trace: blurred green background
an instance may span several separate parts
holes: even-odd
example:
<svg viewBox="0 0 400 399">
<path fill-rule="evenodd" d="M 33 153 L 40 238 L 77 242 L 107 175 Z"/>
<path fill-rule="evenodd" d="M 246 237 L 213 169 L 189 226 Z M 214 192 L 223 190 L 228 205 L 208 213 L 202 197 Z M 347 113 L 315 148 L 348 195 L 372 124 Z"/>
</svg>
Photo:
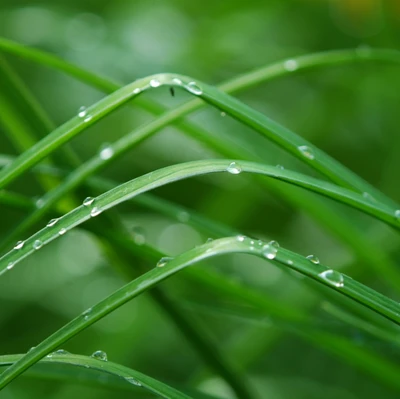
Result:
<svg viewBox="0 0 400 399">
<path fill-rule="evenodd" d="M 77 1 L 34 1 L 0 0 L 0 36 L 54 53 L 71 62 L 124 83 L 158 72 L 178 72 L 214 84 L 270 63 L 303 54 L 334 49 L 375 47 L 400 49 L 400 3 L 396 0 L 339 0 L 211 1 L 207 0 Z M 372 63 L 358 64 L 314 70 L 278 79 L 237 95 L 240 99 L 311 141 L 396 200 L 400 200 L 398 115 L 400 84 L 399 67 Z M 200 303 L 212 304 L 219 299 L 198 290 L 178 276 L 162 284 L 174 298 L 205 327 L 239 366 L 247 363 L 246 373 L 265 398 L 377 398 L 395 398 L 399 395 L 353 367 L 283 331 L 272 322 L 260 325 L 222 317 L 200 309 Z M 4 354 L 25 352 L 81 312 L 122 285 L 124 280 L 115 269 L 95 236 L 82 229 L 76 229 L 33 256 L 2 278 L 0 284 L 0 352 Z M 317 254 L 322 263 L 343 271 L 350 265 L 362 267 L 350 249 L 335 239 L 305 213 L 286 204 L 284 200 L 268 192 L 247 176 L 223 175 L 187 180 L 156 190 L 157 194 L 257 238 L 275 239 L 283 246 L 304 255 Z M 143 295 L 70 341 L 64 348 L 74 353 L 89 354 L 99 349 L 106 351 L 110 360 L 132 367 L 177 387 L 189 385 L 223 397 L 232 397 L 228 388 L 217 377 L 203 373 L 203 363 L 177 330 L 148 296 Z M 104 171 L 103 175 L 122 182 L 164 166 L 191 160 L 218 157 L 214 152 L 170 126 L 135 148 Z M 81 106 L 87 106 L 102 98 L 103 94 L 58 72 L 6 55 L 7 59 L 58 125 L 75 115 Z M 240 256 L 231 256 L 211 262 L 229 276 L 273 295 L 279 300 L 295 307 L 314 303 L 313 312 L 327 323 L 338 323 L 324 311 L 322 298 L 310 292 L 302 281 L 284 274 L 274 265 Z M 178 223 L 137 206 L 122 206 L 124 218 L 130 229 L 141 228 L 148 243 L 173 256 L 204 242 L 207 238 L 184 222 Z M 188 118 L 217 136 L 234 141 L 236 137 L 245 137 L 250 150 L 268 162 L 314 174 L 297 161 L 234 120 L 208 106 Z M 139 109 L 125 107 L 84 132 L 71 143 L 83 160 L 93 156 L 104 143 L 111 142 L 155 117 Z M 91 386 L 20 378 L 1 393 L 1 399 L 24 399 L 40 397 L 71 398 L 147 397 Z M 329 205 L 361 227 L 373 246 L 378 244 L 399 259 L 400 251 L 399 241 L 386 226 L 326 199 Z M 162 88 L 144 95 L 172 108 L 191 98 L 179 90 L 173 98 L 167 89 Z M 5 236 L 26 214 L 3 206 L 0 212 L 0 235 Z M 398 360 L 400 356 L 393 347 L 372 341 L 355 330 L 352 337 L 356 345 L 367 346 Z M 13 189 L 34 198 L 44 193 L 31 176 L 26 176 L 13 185 Z M 369 272 L 360 275 L 359 280 L 396 299 L 400 298 Z M 17 154 L 5 133 L 0 114 L 0 153 Z M 277 330 L 281 337 L 269 344 L 268 337 Z"/>
</svg>

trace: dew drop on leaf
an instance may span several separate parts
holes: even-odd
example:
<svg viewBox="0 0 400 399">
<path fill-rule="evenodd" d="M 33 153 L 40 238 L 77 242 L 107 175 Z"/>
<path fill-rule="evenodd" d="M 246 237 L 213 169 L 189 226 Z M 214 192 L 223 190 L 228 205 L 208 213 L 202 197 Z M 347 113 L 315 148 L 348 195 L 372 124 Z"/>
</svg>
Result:
<svg viewBox="0 0 400 399">
<path fill-rule="evenodd" d="M 93 358 L 98 359 L 96 360 L 106 361 L 108 360 L 106 352 L 99 350 L 97 351 L 96 351 L 90 356 Z"/>
<path fill-rule="evenodd" d="M 319 277 L 326 281 L 331 285 L 338 287 L 343 287 L 344 283 L 343 277 L 342 274 L 336 271 L 329 269 L 319 274 Z"/>
<path fill-rule="evenodd" d="M 320 262 L 318 258 L 319 257 L 317 257 L 314 255 L 310 255 L 306 257 L 308 260 L 315 264 L 319 264 Z"/>
<path fill-rule="evenodd" d="M 235 162 L 231 162 L 229 166 L 227 167 L 226 171 L 232 174 L 240 174 L 242 170 L 241 166 L 239 165 Z"/>
</svg>

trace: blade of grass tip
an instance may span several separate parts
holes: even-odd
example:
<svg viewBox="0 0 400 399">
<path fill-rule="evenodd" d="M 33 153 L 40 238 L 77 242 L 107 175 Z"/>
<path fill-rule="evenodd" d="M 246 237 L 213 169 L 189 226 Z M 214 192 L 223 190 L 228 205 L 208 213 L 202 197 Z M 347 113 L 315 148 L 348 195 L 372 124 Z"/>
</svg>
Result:
<svg viewBox="0 0 400 399">
<path fill-rule="evenodd" d="M 400 318 L 399 314 L 400 304 L 388 298 L 352 279 L 320 264 L 316 264 L 297 254 L 282 248 L 276 251 L 264 246 L 254 247 L 252 240 L 242 237 L 233 237 L 213 241 L 188 251 L 165 263 L 155 268 L 124 286 L 83 313 L 43 341 L 13 365 L 3 372 L 0 378 L 0 390 L 28 368 L 75 335 L 130 300 L 190 265 L 212 257 L 230 253 L 245 253 L 271 260 L 271 252 L 277 262 L 299 272 L 356 301 L 400 325 Z M 80 221 L 86 219 L 81 217 Z"/>
<path fill-rule="evenodd" d="M 237 281 L 227 281 L 225 277 L 220 276 L 215 273 L 207 272 L 194 269 L 190 269 L 186 271 L 186 276 L 194 277 L 196 284 L 203 282 L 207 288 L 214 287 L 235 299 L 240 299 L 267 312 L 267 314 L 272 314 L 278 317 L 282 317 L 287 320 L 292 321 L 301 320 L 302 318 L 297 310 L 280 306 L 277 307 L 278 303 L 272 300 L 269 303 L 266 294 L 260 294 L 238 285 Z M 373 369 L 368 366 L 368 361 L 373 355 L 365 353 L 365 348 L 356 348 L 363 353 L 357 357 L 368 357 L 354 365 L 371 374 L 376 378 L 382 380 L 392 386 L 398 387 L 398 378 L 392 379 L 390 365 L 388 366 L 380 359 L 375 359 L 375 363 Z M 316 344 L 342 358 L 346 360 L 346 354 L 352 352 L 348 350 L 338 351 L 332 350 L 335 346 L 330 345 L 330 340 L 328 336 L 327 342 L 319 337 L 307 335 L 304 336 L 313 344 Z M 107 236 L 117 247 L 120 239 L 113 234 Z M 152 259 L 160 259 L 161 255 L 156 251 L 152 252 L 156 252 Z M 132 251 L 133 246 L 129 243 L 125 248 L 130 251 Z M 389 366 L 389 373 L 385 372 L 377 373 L 384 369 Z M 354 359 L 351 357 L 349 362 L 354 363 Z M 123 237 L 122 241 L 127 242 L 126 237 Z M 103 228 L 100 232 L 104 233 Z"/>
<path fill-rule="evenodd" d="M 218 372 L 232 388 L 238 397 L 252 398 L 256 396 L 251 391 L 251 390 L 240 375 L 218 350 L 206 336 L 201 334 L 198 326 L 194 327 L 193 322 L 183 313 L 179 309 L 175 309 L 173 304 L 167 298 L 161 290 L 153 290 L 151 294 L 156 301 L 169 316 L 188 340 L 190 344 L 194 347 L 207 364 Z M 25 87 L 16 74 L 12 74 L 11 71 L 6 70 L 6 74 L 11 82 L 15 92 L 19 93 L 21 98 L 25 100 L 27 109 L 41 122 L 42 127 L 46 131 L 47 125 L 52 122 L 50 120 L 35 99 Z M 70 163 L 74 166 L 74 161 L 78 158 L 75 156 Z M 18 131 L 14 133 L 18 138 Z M 125 259 L 122 264 L 127 264 Z M 113 215 L 108 216 L 112 219 Z M 41 111 L 38 114 L 37 110 Z"/>
<path fill-rule="evenodd" d="M 68 220 L 68 228 L 75 227 L 75 221 L 82 217 L 86 220 L 99 214 L 103 211 L 137 195 L 163 185 L 191 177 L 218 172 L 228 172 L 236 174 L 238 170 L 253 173 L 264 175 L 302 187 L 344 203 L 371 215 L 398 228 L 398 220 L 394 220 L 394 211 L 376 202 L 369 202 L 362 195 L 326 182 L 287 170 L 282 170 L 275 167 L 248 162 L 243 162 L 239 165 L 225 160 L 207 160 L 205 161 L 197 161 L 166 167 L 139 177 L 123 184 L 101 195 L 71 212 L 62 218 Z M 21 260 L 35 250 L 35 240 L 39 240 L 43 244 L 52 240 L 53 226 L 41 230 L 25 242 L 21 241 L 9 252 L 0 258 L 0 272 L 6 270 L 7 266 Z M 57 223 L 56 229 L 63 234 L 66 226 L 61 226 Z"/>
<path fill-rule="evenodd" d="M 258 118 L 251 120 L 255 115 L 261 115 L 253 110 L 253 115 L 249 119 L 239 112 L 241 122 L 247 123 L 258 131 L 264 134 L 269 134 L 268 129 L 278 134 L 273 137 L 269 135 L 269 139 L 274 139 L 277 144 L 284 145 L 284 148 L 314 168 L 345 187 L 352 187 L 361 192 L 365 192 L 380 200 L 389 204 L 394 205 L 393 201 L 358 176 L 324 153 L 292 132 L 265 117 L 260 127 Z M 393 50 L 356 49 L 348 51 L 333 51 L 303 56 L 274 64 L 249 73 L 222 84 L 220 89 L 232 92 L 255 85 L 262 81 L 297 71 L 324 66 L 328 66 L 363 61 L 376 61 L 394 63 L 400 63 L 400 52 Z M 4 51 L 8 51 L 13 53 L 50 66 L 54 66 L 77 77 L 110 89 L 115 86 L 111 81 L 104 82 L 104 78 L 100 78 L 81 69 L 50 55 L 27 47 L 19 46 L 15 43 L 1 39 L 0 46 Z M 216 93 L 217 89 L 214 88 L 214 96 L 205 95 L 201 97 L 215 106 L 220 99 Z M 189 105 L 187 112 L 193 111 L 201 106 L 200 102 L 193 102 L 182 107 Z M 223 107 L 219 103 L 218 108 L 238 118 L 238 113 L 233 114 L 233 109 Z M 206 84 L 199 83 L 202 87 L 199 91 L 205 91 Z M 187 78 L 186 83 L 194 82 L 191 78 Z M 184 80 L 184 77 L 176 76 L 177 79 Z M 280 140 L 284 137 L 287 139 L 284 143 Z M 236 99 L 236 105 L 240 103 Z"/>
<path fill-rule="evenodd" d="M 155 394 L 167 399 L 191 399 L 187 395 L 157 380 L 130 368 L 113 362 L 92 357 L 71 354 L 64 351 L 60 353 L 56 352 L 45 358 L 39 363 L 48 364 L 62 364 L 74 367 L 79 367 L 113 375 L 118 377 L 124 380 L 133 387 L 141 387 Z M 10 365 L 19 361 L 25 355 L 4 355 L 0 357 L 0 364 L 5 365 Z"/>
</svg>

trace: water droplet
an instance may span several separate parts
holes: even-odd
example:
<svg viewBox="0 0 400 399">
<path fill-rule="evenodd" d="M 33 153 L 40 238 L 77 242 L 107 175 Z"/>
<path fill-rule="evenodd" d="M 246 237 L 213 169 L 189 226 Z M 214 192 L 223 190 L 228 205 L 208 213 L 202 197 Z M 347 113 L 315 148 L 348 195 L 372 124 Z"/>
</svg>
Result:
<svg viewBox="0 0 400 399">
<path fill-rule="evenodd" d="M 84 206 L 88 206 L 92 205 L 95 199 L 92 197 L 88 197 L 84 199 L 83 204 Z"/>
<path fill-rule="evenodd" d="M 283 167 L 285 166 L 283 166 L 279 164 L 275 166 L 277 167 L 275 168 L 282 170 L 286 169 Z"/>
<path fill-rule="evenodd" d="M 34 346 L 30 348 L 27 353 L 28 353 L 32 351 L 37 347 Z"/>
<path fill-rule="evenodd" d="M 78 117 L 83 118 L 86 116 L 86 108 L 85 106 L 81 106 L 78 111 Z"/>
<path fill-rule="evenodd" d="M 244 241 L 246 237 L 243 235 L 239 235 L 236 237 L 239 242 L 244 242 Z"/>
<path fill-rule="evenodd" d="M 317 257 L 314 255 L 308 255 L 310 256 L 305 257 L 313 263 L 315 264 L 319 264 L 320 262 L 318 258 L 319 257 Z"/>
<path fill-rule="evenodd" d="M 181 223 L 187 223 L 190 219 L 190 214 L 188 212 L 184 211 L 178 213 L 177 218 Z"/>
<path fill-rule="evenodd" d="M 100 149 L 99 155 L 102 160 L 106 160 L 110 159 L 114 155 L 114 151 L 110 144 L 106 143 L 102 145 Z"/>
<path fill-rule="evenodd" d="M 43 246 L 43 242 L 40 240 L 35 240 L 33 244 L 33 248 L 36 250 L 38 250 Z"/>
<path fill-rule="evenodd" d="M 53 353 L 57 355 L 67 355 L 71 353 L 63 349 L 60 349 L 54 352 Z"/>
<path fill-rule="evenodd" d="M 85 117 L 84 122 L 88 122 L 92 119 L 92 115 L 90 114 L 89 114 Z"/>
<path fill-rule="evenodd" d="M 293 59 L 288 59 L 290 60 L 286 60 L 283 65 L 285 70 L 290 71 L 290 72 L 293 71 L 297 70 L 299 65 L 297 61 Z"/>
<path fill-rule="evenodd" d="M 231 162 L 229 166 L 227 167 L 226 171 L 232 174 L 237 174 L 241 173 L 242 169 L 236 162 Z"/>
<path fill-rule="evenodd" d="M 311 160 L 312 160 L 316 157 L 315 156 L 312 149 L 310 147 L 303 145 L 305 146 L 299 146 L 298 149 L 302 154 L 305 157 Z"/>
<path fill-rule="evenodd" d="M 136 87 L 133 91 L 133 94 L 137 94 L 141 93 L 142 89 L 137 87 L 137 89 Z"/>
<path fill-rule="evenodd" d="M 142 384 L 137 380 L 132 377 L 125 377 L 125 380 L 129 383 L 136 386 L 142 386 Z"/>
<path fill-rule="evenodd" d="M 201 95 L 203 92 L 201 88 L 195 83 L 197 82 L 191 82 L 187 84 L 186 89 L 193 94 L 197 95 Z"/>
<path fill-rule="evenodd" d="M 48 227 L 52 227 L 53 226 L 57 223 L 59 219 L 55 218 L 53 219 L 52 219 L 48 222 L 46 226 Z"/>
<path fill-rule="evenodd" d="M 161 83 L 158 79 L 152 79 L 150 82 L 150 86 L 154 88 L 158 87 L 162 84 Z"/>
<path fill-rule="evenodd" d="M 319 277 L 326 281 L 330 284 L 337 287 L 343 287 L 344 283 L 344 282 L 342 274 L 336 271 L 329 269 L 319 274 Z"/>
<path fill-rule="evenodd" d="M 35 202 L 36 207 L 39 209 L 43 207 L 45 203 L 44 199 L 42 198 L 38 198 Z"/>
<path fill-rule="evenodd" d="M 162 257 L 158 262 L 156 266 L 159 267 L 164 267 L 169 261 L 173 259 L 172 257 Z"/>
<path fill-rule="evenodd" d="M 226 115 L 226 113 L 222 111 L 221 114 L 220 112 L 221 117 L 225 117 Z"/>
<path fill-rule="evenodd" d="M 271 241 L 262 247 L 262 254 L 267 258 L 271 260 L 275 258 L 278 252 L 279 247 L 279 243 L 276 241 Z"/>
<path fill-rule="evenodd" d="M 287 263 L 289 265 L 293 265 L 293 261 L 292 260 L 288 260 Z"/>
<path fill-rule="evenodd" d="M 91 217 L 95 217 L 101 214 L 102 212 L 102 210 L 100 208 L 96 207 L 95 207 L 91 210 L 90 215 Z"/>
<path fill-rule="evenodd" d="M 206 243 L 211 243 L 213 240 L 214 242 L 213 238 L 208 238 L 206 241 Z"/>
<path fill-rule="evenodd" d="M 108 360 L 106 352 L 99 350 L 97 351 L 96 351 L 90 356 L 93 358 L 98 359 L 96 360 L 106 361 Z"/>
<path fill-rule="evenodd" d="M 47 358 L 51 358 L 53 355 L 53 353 L 48 354 L 46 356 Z"/>
<path fill-rule="evenodd" d="M 132 230 L 133 234 L 133 239 L 136 245 L 144 245 L 146 241 L 146 238 L 145 233 L 143 228 L 139 226 L 135 226 Z"/>
<path fill-rule="evenodd" d="M 60 235 L 64 235 L 67 231 L 66 228 L 62 228 L 60 229 L 58 234 Z"/>
<path fill-rule="evenodd" d="M 89 308 L 83 312 L 82 315 L 84 316 L 84 320 L 88 320 L 92 311 L 92 308 Z"/>
<path fill-rule="evenodd" d="M 400 209 L 399 209 L 395 211 L 394 214 L 395 218 L 400 221 Z"/>
<path fill-rule="evenodd" d="M 7 270 L 11 270 L 14 266 L 16 264 L 13 262 L 9 262 L 6 268 Z"/>
<path fill-rule="evenodd" d="M 367 201 L 374 202 L 375 202 L 375 200 L 373 196 L 367 192 L 363 192 L 362 194 L 363 198 L 367 200 Z"/>
<path fill-rule="evenodd" d="M 22 248 L 24 245 L 24 241 L 18 241 L 14 247 L 14 249 L 18 250 Z"/>
</svg>

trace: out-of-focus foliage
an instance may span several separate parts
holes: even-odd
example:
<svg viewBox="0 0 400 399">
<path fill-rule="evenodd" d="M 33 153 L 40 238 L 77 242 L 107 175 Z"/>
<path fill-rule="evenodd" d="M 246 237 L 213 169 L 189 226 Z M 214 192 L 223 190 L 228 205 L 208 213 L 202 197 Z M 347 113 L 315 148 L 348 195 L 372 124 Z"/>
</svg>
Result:
<svg viewBox="0 0 400 399">
<path fill-rule="evenodd" d="M 96 1 L 33 1 L 2 0 L 0 4 L 0 35 L 56 54 L 87 69 L 125 83 L 153 73 L 169 71 L 183 73 L 214 84 L 274 61 L 303 54 L 333 49 L 378 47 L 399 49 L 400 7 L 398 1 L 360 0 L 190 1 L 186 0 Z M 363 63 L 311 71 L 271 82 L 240 94 L 240 99 L 308 139 L 396 200 L 400 200 L 398 113 L 400 82 L 399 66 Z M 272 322 L 262 325 L 213 314 L 209 309 L 218 299 L 187 285 L 179 276 L 163 283 L 173 298 L 204 326 L 230 359 L 244 370 L 264 398 L 374 398 L 378 396 L 397 398 L 398 394 L 350 365 L 284 332 Z M 0 280 L 0 353 L 23 353 L 81 312 L 122 285 L 125 281 L 96 237 L 83 229 L 76 229 L 33 256 Z M 359 280 L 396 299 L 400 294 L 392 292 L 376 275 L 366 271 L 351 249 L 339 242 L 306 214 L 267 192 L 249 177 L 223 175 L 184 181 L 156 190 L 155 194 L 188 207 L 251 236 L 276 240 L 286 247 L 305 255 L 315 253 L 327 264 L 344 271 L 351 265 L 357 267 Z M 222 397 L 232 397 L 229 390 L 220 379 L 205 372 L 203 363 L 177 329 L 148 296 L 143 295 L 98 323 L 69 342 L 65 348 L 74 353 L 89 354 L 99 349 L 106 351 L 111 360 L 134 368 L 175 386 L 191 385 Z M 221 271 L 294 307 L 307 307 L 312 302 L 311 311 L 327 325 L 341 323 L 325 311 L 324 293 L 316 295 L 302 281 L 285 274 L 278 267 L 236 255 L 215 261 Z M 103 175 L 122 182 L 169 164 L 216 156 L 213 151 L 189 138 L 173 127 L 168 127 L 135 148 L 104 171 Z M 58 72 L 7 55 L 5 57 L 58 125 L 75 115 L 80 107 L 90 105 L 105 95 Z M 122 206 L 124 223 L 137 235 L 138 229 L 145 240 L 172 257 L 208 239 L 183 221 L 179 223 L 138 206 Z M 83 160 L 89 158 L 105 143 L 113 141 L 155 117 L 135 107 L 125 107 L 74 139 L 71 145 Z M 49 382 L 21 378 L 0 393 L 6 399 L 25 399 L 43 396 L 63 399 L 75 396 L 89 398 L 127 397 L 127 393 L 72 383 Z M 260 153 L 258 135 L 217 110 L 207 107 L 188 118 L 217 136 L 232 139 L 239 135 L 246 138 L 255 153 Z M 324 200 L 362 230 L 372 246 L 379 246 L 399 259 L 399 241 L 393 232 L 383 225 L 354 211 Z M 381 342 L 372 341 L 355 328 L 350 337 L 356 345 L 369 348 L 398 361 L 398 349 Z M 261 154 L 269 163 L 311 172 L 272 144 Z M 0 210 L 0 236 L 4 237 L 26 214 L 3 206 Z M 191 98 L 181 90 L 173 98 L 167 89 L 144 95 L 172 108 Z M 11 186 L 14 190 L 33 197 L 43 195 L 43 189 L 27 174 Z M 4 132 L 5 126 L 0 115 L 0 153 L 18 154 Z M 132 258 L 132 267 L 144 261 Z M 206 311 L 198 304 L 207 304 Z"/>
</svg>

